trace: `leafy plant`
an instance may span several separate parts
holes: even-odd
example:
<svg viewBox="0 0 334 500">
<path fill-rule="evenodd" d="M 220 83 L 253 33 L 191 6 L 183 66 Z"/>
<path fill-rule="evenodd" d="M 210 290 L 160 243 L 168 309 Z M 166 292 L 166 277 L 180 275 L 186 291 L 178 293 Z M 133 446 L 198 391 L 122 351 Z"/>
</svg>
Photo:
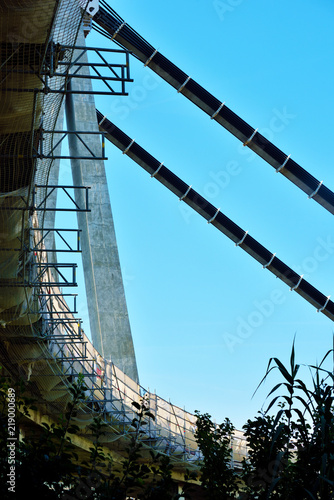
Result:
<svg viewBox="0 0 334 500">
<path fill-rule="evenodd" d="M 319 366 L 309 366 L 313 386 L 310 390 L 301 378 L 296 378 L 302 365 L 295 363 L 295 350 L 293 342 L 290 358 L 290 365 L 287 369 L 278 358 L 270 358 L 266 373 L 259 385 L 260 386 L 273 370 L 277 369 L 283 378 L 283 382 L 276 384 L 267 396 L 273 396 L 265 412 L 257 419 L 248 422 L 244 427 L 249 447 L 249 462 L 244 464 L 243 474 L 247 487 L 248 498 L 293 500 L 297 498 L 301 500 L 332 499 L 334 482 L 334 451 L 333 372 L 323 369 L 324 362 L 333 351 L 329 350 Z M 274 416 L 269 417 L 269 411 L 275 408 L 275 404 L 279 408 Z M 277 395 L 277 391 L 281 388 L 285 389 L 285 393 Z M 260 435 L 265 442 L 261 442 Z"/>
<path fill-rule="evenodd" d="M 203 462 L 201 466 L 201 483 L 209 499 L 212 500 L 229 499 L 234 498 L 238 489 L 239 479 L 231 464 L 232 456 L 231 441 L 234 428 L 230 420 L 226 418 L 222 424 L 216 426 L 211 419 L 211 415 L 207 414 L 201 414 L 196 410 L 197 420 L 197 429 L 195 435 L 199 448 L 203 455 Z"/>
<path fill-rule="evenodd" d="M 195 436 L 203 456 L 200 466 L 202 493 L 210 500 L 246 499 L 253 500 L 334 500 L 334 367 L 326 368 L 333 350 L 327 352 L 319 366 L 308 366 L 311 384 L 307 383 L 301 376 L 304 366 L 296 362 L 294 341 L 287 367 L 276 356 L 269 360 L 266 372 L 258 387 L 276 370 L 283 379 L 268 392 L 266 410 L 258 413 L 256 417 L 247 421 L 243 428 L 248 447 L 248 458 L 243 461 L 241 471 L 232 467 L 231 444 L 234 428 L 228 418 L 220 426 L 213 423 L 209 414 L 200 414 L 197 410 L 197 428 Z M 134 416 L 130 424 L 129 440 L 121 463 L 115 464 L 109 454 L 105 454 L 102 438 L 108 428 L 100 416 L 95 416 L 90 427 L 93 436 L 89 462 L 79 462 L 75 447 L 71 444 L 71 435 L 79 430 L 72 422 L 85 398 L 85 387 L 83 375 L 69 389 L 72 398 L 60 420 L 49 424 L 45 423 L 16 444 L 16 498 L 25 498 L 27 490 L 34 498 L 71 500 L 79 498 L 91 498 L 95 500 L 123 500 L 133 497 L 143 500 L 176 500 L 180 498 L 192 499 L 191 481 L 197 475 L 186 470 L 183 491 L 178 494 L 173 477 L 173 465 L 169 456 L 154 452 L 145 446 L 145 439 L 149 437 L 148 424 L 154 418 L 145 399 L 133 403 Z M 15 393 L 18 423 L 35 408 L 27 386 L 21 381 L 15 384 L 8 377 L 0 376 L 0 498 L 10 498 L 7 485 L 8 463 L 8 393 Z"/>
</svg>

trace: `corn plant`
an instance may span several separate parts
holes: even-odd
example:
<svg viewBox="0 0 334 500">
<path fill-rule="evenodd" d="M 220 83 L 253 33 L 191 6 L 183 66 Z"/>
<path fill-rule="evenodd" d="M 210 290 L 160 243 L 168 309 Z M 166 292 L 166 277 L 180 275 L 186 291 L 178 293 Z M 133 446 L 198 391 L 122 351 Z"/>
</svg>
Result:
<svg viewBox="0 0 334 500">
<path fill-rule="evenodd" d="M 334 451 L 333 372 L 323 369 L 324 362 L 333 351 L 328 351 L 319 366 L 308 366 L 311 376 L 312 385 L 310 389 L 305 381 L 297 377 L 300 373 L 301 366 L 295 362 L 295 347 L 293 341 L 289 367 L 285 367 L 278 358 L 270 358 L 265 374 L 258 387 L 265 381 L 273 370 L 278 370 L 283 380 L 272 388 L 267 397 L 271 398 L 265 411 L 257 419 L 248 421 L 244 428 L 249 447 L 249 460 L 243 464 L 243 477 L 246 484 L 244 498 L 263 500 L 293 500 L 297 499 L 304 500 L 332 499 L 334 482 Z M 276 414 L 268 414 L 276 408 Z"/>
</svg>

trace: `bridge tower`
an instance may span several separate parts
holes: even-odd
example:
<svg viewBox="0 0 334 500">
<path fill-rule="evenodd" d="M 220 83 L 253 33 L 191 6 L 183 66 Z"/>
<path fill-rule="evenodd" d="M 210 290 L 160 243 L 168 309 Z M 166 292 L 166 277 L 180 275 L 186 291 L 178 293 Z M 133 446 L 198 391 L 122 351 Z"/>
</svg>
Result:
<svg viewBox="0 0 334 500">
<path fill-rule="evenodd" d="M 96 115 L 95 102 L 86 52 L 76 48 L 73 59 L 80 57 L 80 61 L 83 65 L 78 72 L 84 78 L 70 78 L 69 91 L 66 96 L 65 111 L 68 131 L 95 132 L 95 134 L 88 135 L 82 134 L 85 144 L 74 134 L 68 134 L 73 183 L 78 186 L 89 186 L 89 204 L 90 212 L 77 212 L 78 227 L 81 231 L 82 258 L 92 339 L 94 346 L 104 358 L 110 360 L 131 378 L 138 382 L 138 374 L 120 264 L 115 231 L 107 183 L 104 161 L 100 159 L 86 160 L 80 158 L 87 156 L 87 145 L 97 158 L 101 155 L 101 136 L 97 134 L 99 130 Z M 83 26 L 77 40 L 77 47 L 86 47 Z M 76 201 L 80 204 L 83 191 L 75 189 Z"/>
</svg>

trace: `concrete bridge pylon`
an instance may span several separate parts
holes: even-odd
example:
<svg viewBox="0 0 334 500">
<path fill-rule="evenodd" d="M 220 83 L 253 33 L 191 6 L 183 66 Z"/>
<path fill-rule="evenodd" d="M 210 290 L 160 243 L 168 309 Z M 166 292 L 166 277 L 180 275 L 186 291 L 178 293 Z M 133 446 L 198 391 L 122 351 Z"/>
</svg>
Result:
<svg viewBox="0 0 334 500">
<path fill-rule="evenodd" d="M 92 339 L 94 347 L 106 359 L 110 360 L 132 379 L 138 383 L 138 374 L 122 276 L 104 162 L 103 160 L 84 160 L 79 158 L 87 155 L 87 150 L 77 136 L 69 134 L 69 148 L 71 159 L 73 182 L 75 186 L 89 186 L 89 204 L 90 212 L 77 212 L 78 228 L 82 230 L 81 236 L 82 258 Z M 68 92 L 65 109 L 68 131 L 99 132 L 96 116 L 94 94 Z M 70 78 L 69 91 L 93 92 L 90 78 Z M 96 156 L 101 156 L 101 137 L 97 135 L 83 135 L 85 142 Z M 85 37 L 82 29 L 78 35 L 77 46 L 85 46 Z M 89 75 L 89 66 L 84 66 L 78 71 L 85 76 Z M 82 190 L 77 189 L 75 194 L 78 203 L 81 203 Z M 88 59 L 86 51 L 80 56 L 80 62 L 87 63 Z M 82 50 L 76 50 L 73 57 L 78 57 Z"/>
</svg>

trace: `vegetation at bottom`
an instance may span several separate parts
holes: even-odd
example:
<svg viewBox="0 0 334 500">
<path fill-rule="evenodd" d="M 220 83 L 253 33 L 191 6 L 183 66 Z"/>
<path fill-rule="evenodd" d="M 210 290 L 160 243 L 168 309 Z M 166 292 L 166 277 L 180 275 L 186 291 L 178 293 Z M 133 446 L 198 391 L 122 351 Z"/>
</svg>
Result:
<svg viewBox="0 0 334 500">
<path fill-rule="evenodd" d="M 172 478 L 173 464 L 169 456 L 150 451 L 148 457 L 144 442 L 148 421 L 154 418 L 145 400 L 133 404 L 134 415 L 125 456 L 121 463 L 114 463 L 111 456 L 105 454 L 102 444 L 107 427 L 100 416 L 95 416 L 89 429 L 93 437 L 89 459 L 85 462 L 79 459 L 70 437 L 80 430 L 74 423 L 79 407 L 85 400 L 86 387 L 82 376 L 70 387 L 72 400 L 57 423 L 43 423 L 36 434 L 28 433 L 15 444 L 15 493 L 9 491 L 8 462 L 8 396 L 10 388 L 15 389 L 16 407 L 16 428 L 35 409 L 34 402 L 29 396 L 29 387 L 22 382 L 14 383 L 4 376 L 0 377 L 0 499 L 25 498 L 29 495 L 38 499 L 61 499 L 124 500 L 128 499 L 153 500 L 199 499 L 218 500 L 234 499 L 245 500 L 334 500 L 334 365 L 329 369 L 324 367 L 334 355 L 334 350 L 328 351 L 319 365 L 306 367 L 295 362 L 295 348 L 293 343 L 289 363 L 286 367 L 278 358 L 271 358 L 264 376 L 259 386 L 276 370 L 282 380 L 272 388 L 267 397 L 267 406 L 253 419 L 247 421 L 243 428 L 247 443 L 248 455 L 238 467 L 232 467 L 231 446 L 234 428 L 228 417 L 219 425 L 214 424 L 209 414 L 196 411 L 197 425 L 195 436 L 202 456 L 197 473 L 185 471 L 183 492 L 178 492 Z M 299 375 L 305 367 L 309 374 L 309 384 Z M 189 479 L 196 479 L 201 488 L 195 490 Z"/>
</svg>

